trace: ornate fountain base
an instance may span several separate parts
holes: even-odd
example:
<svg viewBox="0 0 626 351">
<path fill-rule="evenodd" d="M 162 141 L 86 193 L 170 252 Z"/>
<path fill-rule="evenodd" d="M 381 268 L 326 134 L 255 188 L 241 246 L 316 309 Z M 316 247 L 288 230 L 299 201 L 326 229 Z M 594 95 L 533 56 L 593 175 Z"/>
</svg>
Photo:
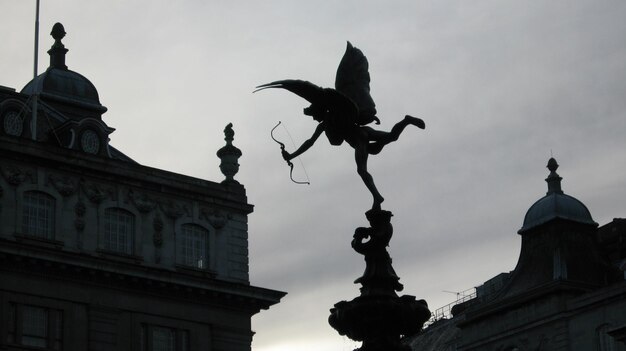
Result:
<svg viewBox="0 0 626 351">
<path fill-rule="evenodd" d="M 371 228 L 357 228 L 352 243 L 354 250 L 365 256 L 366 268 L 362 277 L 358 278 L 355 282 L 361 284 L 361 295 L 350 301 L 339 301 L 330 311 L 329 324 L 341 334 L 346 336 L 353 340 L 363 342 L 362 346 L 354 351 L 410 351 L 409 346 L 403 346 L 400 342 L 401 337 L 419 332 L 431 315 L 426 302 L 409 295 L 397 296 L 396 291 L 401 291 L 403 287 L 391 264 L 391 259 L 386 249 L 392 236 L 393 230 L 390 220 L 392 215 L 390 211 L 378 210 L 371 210 L 365 213 Z"/>
<path fill-rule="evenodd" d="M 329 324 L 341 334 L 346 336 L 353 340 L 363 342 L 360 351 L 411 351 L 410 347 L 404 346 L 400 343 L 401 336 L 414 334 L 420 331 L 423 325 L 430 317 L 430 312 L 424 299 L 417 301 L 414 296 L 406 295 L 401 297 L 379 296 L 360 296 L 348 302 L 344 301 L 338 302 L 331 310 L 331 314 L 329 318 Z"/>
</svg>

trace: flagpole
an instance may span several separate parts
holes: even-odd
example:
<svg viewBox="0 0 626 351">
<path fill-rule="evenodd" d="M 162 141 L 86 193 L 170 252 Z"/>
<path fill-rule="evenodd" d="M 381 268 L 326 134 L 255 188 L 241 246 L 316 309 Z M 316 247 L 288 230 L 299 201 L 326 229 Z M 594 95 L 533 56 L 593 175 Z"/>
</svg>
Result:
<svg viewBox="0 0 626 351">
<path fill-rule="evenodd" d="M 37 140 L 37 108 L 38 110 L 37 101 L 37 83 L 36 79 L 38 74 L 38 56 L 39 34 L 39 16 L 40 0 L 36 0 L 36 8 L 35 29 L 34 52 L 34 61 L 32 99 L 33 99 L 32 113 L 31 128 L 31 135 L 33 140 Z"/>
</svg>

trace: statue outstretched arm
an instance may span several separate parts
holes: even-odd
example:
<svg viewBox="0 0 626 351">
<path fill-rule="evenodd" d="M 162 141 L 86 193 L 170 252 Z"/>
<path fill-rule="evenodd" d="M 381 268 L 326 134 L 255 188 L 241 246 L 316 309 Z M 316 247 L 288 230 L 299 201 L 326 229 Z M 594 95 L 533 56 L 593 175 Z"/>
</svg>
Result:
<svg viewBox="0 0 626 351">
<path fill-rule="evenodd" d="M 321 122 L 316 128 L 313 134 L 310 138 L 303 142 L 301 146 L 297 150 L 292 153 L 289 153 L 285 151 L 282 152 L 282 155 L 285 160 L 288 161 L 297 157 L 308 150 L 312 146 L 313 146 L 315 142 L 323 132 L 325 129 L 325 127 Z"/>
</svg>

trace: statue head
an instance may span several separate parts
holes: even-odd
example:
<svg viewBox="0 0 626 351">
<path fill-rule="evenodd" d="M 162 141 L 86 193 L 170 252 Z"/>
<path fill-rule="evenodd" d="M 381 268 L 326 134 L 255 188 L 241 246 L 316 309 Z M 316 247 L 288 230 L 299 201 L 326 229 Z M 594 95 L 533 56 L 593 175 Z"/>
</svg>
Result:
<svg viewBox="0 0 626 351">
<path fill-rule="evenodd" d="M 305 108 L 304 107 L 303 113 L 306 115 L 313 117 L 313 119 L 319 122 L 323 121 L 324 120 L 324 116 L 327 112 L 326 108 L 318 104 L 312 103 L 309 107 Z"/>
<path fill-rule="evenodd" d="M 385 225 L 389 225 L 393 215 L 390 211 L 382 210 L 375 210 L 373 209 L 366 212 L 366 217 L 370 223 L 371 227 L 379 227 Z"/>
</svg>

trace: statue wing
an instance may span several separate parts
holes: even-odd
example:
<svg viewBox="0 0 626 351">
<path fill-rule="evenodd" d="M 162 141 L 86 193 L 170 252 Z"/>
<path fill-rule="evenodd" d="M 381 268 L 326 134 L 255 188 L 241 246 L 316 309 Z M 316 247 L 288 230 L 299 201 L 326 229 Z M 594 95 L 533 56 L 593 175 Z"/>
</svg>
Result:
<svg viewBox="0 0 626 351">
<path fill-rule="evenodd" d="M 299 80 L 281 80 L 257 86 L 255 92 L 265 89 L 272 88 L 280 88 L 285 89 L 305 99 L 311 103 L 323 108 L 334 116 L 333 123 L 339 123 L 344 127 L 357 123 L 358 108 L 352 100 L 344 94 L 333 89 L 319 87 L 314 84 L 307 81 Z"/>
<path fill-rule="evenodd" d="M 257 86 L 255 92 L 270 88 L 280 88 L 285 89 L 305 99 L 311 103 L 320 104 L 324 104 L 324 89 L 310 82 L 301 80 L 281 80 Z"/>
<path fill-rule="evenodd" d="M 346 50 L 337 70 L 335 85 L 335 89 L 351 99 L 357 106 L 359 110 L 358 120 L 358 124 L 364 125 L 375 121 L 378 125 L 379 121 L 376 115 L 376 111 L 375 104 L 370 94 L 370 76 L 368 70 L 368 62 L 362 51 L 355 47 L 348 41 Z"/>
</svg>

